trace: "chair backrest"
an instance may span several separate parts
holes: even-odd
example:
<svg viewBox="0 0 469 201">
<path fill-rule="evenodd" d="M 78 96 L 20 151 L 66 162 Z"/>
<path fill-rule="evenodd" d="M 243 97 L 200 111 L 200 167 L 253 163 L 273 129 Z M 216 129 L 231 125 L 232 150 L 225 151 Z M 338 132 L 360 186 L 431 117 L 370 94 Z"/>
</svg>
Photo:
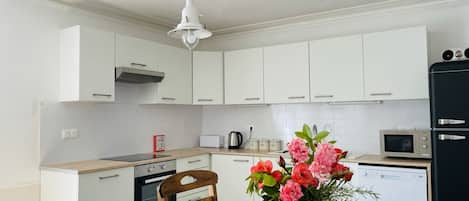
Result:
<svg viewBox="0 0 469 201">
<path fill-rule="evenodd" d="M 168 196 L 202 187 L 209 186 L 209 197 L 201 199 L 200 201 L 217 201 L 216 185 L 218 181 L 218 177 L 216 173 L 210 171 L 202 170 L 194 170 L 178 173 L 164 180 L 160 186 L 158 194 L 158 201 L 169 201 Z M 195 180 L 193 182 L 186 184 L 181 183 L 185 177 L 191 177 Z"/>
</svg>

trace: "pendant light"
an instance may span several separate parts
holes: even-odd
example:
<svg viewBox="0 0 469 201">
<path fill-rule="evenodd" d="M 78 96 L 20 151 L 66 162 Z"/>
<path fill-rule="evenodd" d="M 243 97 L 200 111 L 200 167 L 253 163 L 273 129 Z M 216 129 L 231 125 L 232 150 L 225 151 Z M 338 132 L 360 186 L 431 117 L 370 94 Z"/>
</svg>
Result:
<svg viewBox="0 0 469 201">
<path fill-rule="evenodd" d="M 200 39 L 204 39 L 208 38 L 212 36 L 211 32 L 205 29 L 205 26 L 200 23 L 199 18 L 200 15 L 198 9 L 193 6 L 193 0 L 186 0 L 186 4 L 182 12 L 181 21 L 176 28 L 168 32 L 168 35 L 175 38 L 181 38 L 186 47 L 190 50 L 194 49 L 198 44 Z"/>
</svg>

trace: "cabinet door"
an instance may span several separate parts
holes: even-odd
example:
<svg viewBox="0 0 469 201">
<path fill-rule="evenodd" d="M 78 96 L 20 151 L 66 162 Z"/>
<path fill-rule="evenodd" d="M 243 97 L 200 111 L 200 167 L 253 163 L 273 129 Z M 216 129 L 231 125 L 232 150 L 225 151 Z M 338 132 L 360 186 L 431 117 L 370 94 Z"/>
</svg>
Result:
<svg viewBox="0 0 469 201">
<path fill-rule="evenodd" d="M 357 35 L 355 36 L 351 36 L 328 39 L 318 40 L 310 42 L 310 74 L 311 102 L 317 102 L 340 101 L 350 101 L 363 99 L 363 58 L 362 35 Z"/>
<path fill-rule="evenodd" d="M 364 35 L 364 65 L 365 87 L 365 94 L 368 99 L 384 99 L 388 100 L 399 99 L 424 99 L 428 98 L 428 77 L 427 36 L 426 27 L 418 27 L 405 29 L 367 34 Z"/>
<path fill-rule="evenodd" d="M 225 104 L 255 104 L 264 103 L 263 76 L 263 48 L 255 48 L 253 49 L 249 49 L 225 52 L 224 58 L 225 70 Z"/>
<path fill-rule="evenodd" d="M 154 70 L 158 70 L 161 64 L 158 60 L 156 56 L 158 47 L 158 44 L 154 42 L 132 37 L 119 34 L 116 34 L 116 42 L 115 40 L 116 48 L 115 52 L 116 54 L 116 66 L 121 67 L 140 67 L 149 68 Z"/>
<path fill-rule="evenodd" d="M 80 100 L 85 101 L 102 101 L 106 102 L 115 100 L 115 81 L 114 66 L 113 62 L 115 58 L 114 54 L 115 48 L 114 40 L 115 34 L 111 32 L 100 31 L 86 28 L 82 28 L 80 38 L 80 67 L 79 86 Z"/>
<path fill-rule="evenodd" d="M 268 47 L 264 48 L 264 65 L 265 103 L 300 103 L 309 102 L 309 67 L 308 42 L 303 42 L 299 43 Z"/>
<path fill-rule="evenodd" d="M 193 104 L 198 105 L 204 105 L 223 104 L 223 52 L 204 52 L 198 51 L 193 53 Z"/>
<path fill-rule="evenodd" d="M 128 201 L 134 199 L 134 167 L 126 168 L 112 170 L 93 173 L 81 175 L 79 177 L 79 201 Z"/>
<path fill-rule="evenodd" d="M 163 45 L 161 45 L 161 49 L 156 53 L 166 59 L 161 61 L 161 65 L 158 69 L 166 74 L 162 82 L 158 83 L 156 103 L 171 104 L 192 104 L 192 77 L 191 56 L 190 52 L 186 49 L 179 48 Z"/>
<path fill-rule="evenodd" d="M 253 157 L 243 156 L 221 155 L 212 155 L 212 171 L 216 172 L 218 175 L 217 193 L 219 200 L 228 201 L 246 201 L 253 200 L 253 198 L 245 192 L 248 184 L 245 179 L 250 173 L 250 168 L 253 164 Z"/>
</svg>

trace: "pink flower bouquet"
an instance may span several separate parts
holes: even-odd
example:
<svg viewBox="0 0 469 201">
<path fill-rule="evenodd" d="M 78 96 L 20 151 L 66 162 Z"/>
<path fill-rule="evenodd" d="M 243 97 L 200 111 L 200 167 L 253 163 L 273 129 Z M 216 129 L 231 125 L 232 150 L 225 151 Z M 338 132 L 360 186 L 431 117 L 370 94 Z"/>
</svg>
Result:
<svg viewBox="0 0 469 201">
<path fill-rule="evenodd" d="M 353 200 L 356 194 L 376 199 L 378 198 L 377 194 L 370 191 L 353 187 L 347 183 L 353 178 L 353 173 L 350 168 L 340 163 L 340 160 L 346 157 L 347 153 L 334 146 L 335 141 L 324 142 L 330 132 L 323 131 L 313 135 L 308 125 L 304 125 L 302 131 L 295 132 L 297 138 L 291 141 L 288 145 L 288 150 L 292 159 L 293 167 L 287 167 L 284 158 L 280 156 L 279 164 L 281 170 L 273 170 L 272 162 L 268 160 L 259 162 L 251 168 L 251 175 L 246 179 L 250 182 L 246 191 L 250 194 L 257 194 L 262 197 L 264 201 L 342 201 Z"/>
</svg>

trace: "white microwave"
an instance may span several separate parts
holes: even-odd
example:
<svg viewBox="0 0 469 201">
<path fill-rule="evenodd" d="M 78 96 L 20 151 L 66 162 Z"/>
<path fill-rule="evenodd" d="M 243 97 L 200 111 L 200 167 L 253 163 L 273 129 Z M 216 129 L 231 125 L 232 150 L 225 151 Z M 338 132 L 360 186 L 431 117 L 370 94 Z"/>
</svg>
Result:
<svg viewBox="0 0 469 201">
<path fill-rule="evenodd" d="M 380 140 L 381 154 L 387 157 L 410 158 L 414 158 L 431 159 L 432 151 L 430 130 L 380 130 Z"/>
</svg>

